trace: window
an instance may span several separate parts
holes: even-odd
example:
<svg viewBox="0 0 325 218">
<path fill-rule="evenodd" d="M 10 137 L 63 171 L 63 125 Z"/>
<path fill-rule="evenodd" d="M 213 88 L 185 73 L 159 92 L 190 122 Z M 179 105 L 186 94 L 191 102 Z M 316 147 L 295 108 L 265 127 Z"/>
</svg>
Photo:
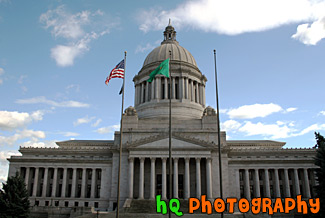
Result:
<svg viewBox="0 0 325 218">
<path fill-rule="evenodd" d="M 78 170 L 78 176 L 79 174 L 78 178 L 81 179 L 82 179 L 82 170 Z"/>
<path fill-rule="evenodd" d="M 67 201 L 65 201 L 65 207 L 68 207 L 69 206 L 69 202 Z"/>
<path fill-rule="evenodd" d="M 165 99 L 165 80 L 162 80 L 161 87 L 161 99 Z"/>
<path fill-rule="evenodd" d="M 81 184 L 78 184 L 78 185 L 77 189 L 78 187 L 77 192 L 77 197 L 81 197 Z"/>
<path fill-rule="evenodd" d="M 92 170 L 88 171 L 88 179 L 90 180 L 92 176 Z"/>
<path fill-rule="evenodd" d="M 91 192 L 91 185 L 87 185 L 87 193 L 86 197 L 89 198 L 90 198 Z"/>
<path fill-rule="evenodd" d="M 97 187 L 96 198 L 100 198 L 100 189 L 101 189 L 100 185 L 97 185 Z"/>
<path fill-rule="evenodd" d="M 97 173 L 97 179 L 100 180 L 101 180 L 101 170 L 98 170 Z"/>
</svg>

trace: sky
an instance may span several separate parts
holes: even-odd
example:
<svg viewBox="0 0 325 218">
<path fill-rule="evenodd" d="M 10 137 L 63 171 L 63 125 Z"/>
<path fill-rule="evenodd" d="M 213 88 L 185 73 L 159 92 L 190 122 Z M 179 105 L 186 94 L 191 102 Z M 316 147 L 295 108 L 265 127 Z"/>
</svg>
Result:
<svg viewBox="0 0 325 218">
<path fill-rule="evenodd" d="M 0 0 L 0 182 L 6 181 L 8 171 L 8 156 L 19 155 L 19 146 L 36 147 L 56 147 L 55 142 L 73 139 L 86 140 L 111 140 L 119 128 L 121 104 L 121 97 L 118 93 L 122 83 L 122 79 L 112 79 L 107 87 L 104 82 L 109 73 L 124 56 L 127 50 L 126 69 L 125 106 L 134 106 L 134 87 L 132 79 L 140 70 L 146 56 L 163 41 L 163 32 L 170 19 L 177 32 L 177 41 L 193 55 L 201 72 L 207 77 L 206 90 L 206 104 L 216 108 L 213 48 L 217 50 L 218 81 L 221 129 L 226 132 L 228 140 L 273 140 L 286 142 L 285 148 L 310 148 L 315 145 L 314 132 L 319 132 L 325 136 L 325 69 L 324 65 L 325 41 L 325 0 L 170 0 L 108 1 L 102 0 L 58 1 L 42 0 L 27 1 L 19 0 Z"/>
</svg>

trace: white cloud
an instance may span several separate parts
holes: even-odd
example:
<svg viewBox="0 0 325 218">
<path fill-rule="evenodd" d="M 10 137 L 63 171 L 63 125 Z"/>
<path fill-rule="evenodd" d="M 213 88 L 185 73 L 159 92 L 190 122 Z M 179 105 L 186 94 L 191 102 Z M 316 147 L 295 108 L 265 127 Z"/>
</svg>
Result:
<svg viewBox="0 0 325 218">
<path fill-rule="evenodd" d="M 154 48 L 155 48 L 155 46 L 150 44 L 151 43 L 147 43 L 145 46 L 139 45 L 137 47 L 135 51 L 136 55 L 138 53 L 142 53 L 146 51 L 151 50 Z"/>
<path fill-rule="evenodd" d="M 39 121 L 43 119 L 43 112 L 41 111 L 37 111 L 30 113 L 25 112 L 9 111 L 0 111 L 0 129 L 3 130 L 9 130 L 9 131 L 13 130 L 17 128 L 20 128 L 25 126 L 33 121 Z"/>
<path fill-rule="evenodd" d="M 75 90 L 75 92 L 79 92 L 80 90 L 80 85 L 76 84 L 71 84 L 67 86 L 66 89 L 67 91 L 73 89 L 71 90 Z"/>
<path fill-rule="evenodd" d="M 99 128 L 96 130 L 95 131 L 100 134 L 105 134 L 115 131 L 119 130 L 120 126 L 121 125 L 111 125 L 113 126 L 103 127 Z"/>
<path fill-rule="evenodd" d="M 287 107 L 286 112 L 292 112 L 297 110 L 297 108 L 291 107 L 289 108 L 288 109 Z"/>
<path fill-rule="evenodd" d="M 102 119 L 97 119 L 96 122 L 91 125 L 93 127 L 97 127 L 102 121 Z"/>
<path fill-rule="evenodd" d="M 5 72 L 3 68 L 0 68 L 0 76 L 4 74 Z M 3 84 L 3 79 L 0 78 L 0 85 Z"/>
<path fill-rule="evenodd" d="M 49 141 L 39 142 L 38 140 L 32 139 L 34 140 L 24 142 L 20 145 L 23 147 L 35 147 L 39 148 L 50 147 L 55 147 L 55 148 L 59 146 L 54 142 L 56 141 Z"/>
<path fill-rule="evenodd" d="M 8 150 L 6 151 L 0 151 L 0 188 L 2 188 L 2 183 L 6 181 L 7 181 L 8 172 L 9 166 L 9 162 L 6 160 L 11 156 L 21 156 L 21 153 L 17 152 L 19 151 Z"/>
<path fill-rule="evenodd" d="M 71 132 L 65 132 L 63 135 L 67 137 L 75 136 L 79 136 L 80 134 L 79 133 Z"/>
<path fill-rule="evenodd" d="M 325 124 L 314 124 L 312 125 L 311 125 L 308 127 L 304 129 L 300 132 L 296 134 L 293 134 L 293 136 L 298 136 L 306 134 L 310 132 L 321 131 L 321 130 L 325 130 Z"/>
<path fill-rule="evenodd" d="M 15 134 L 10 136 L 0 136 L 0 145 L 14 145 L 18 140 L 25 139 L 31 139 L 34 141 L 38 141 L 39 138 L 45 138 L 46 136 L 44 132 L 42 131 L 37 131 L 25 129 L 23 130 L 17 130 Z"/>
<path fill-rule="evenodd" d="M 260 135 L 270 137 L 273 139 L 284 138 L 288 138 L 293 130 L 291 129 L 286 125 L 268 124 L 264 124 L 260 122 L 256 123 L 251 123 L 253 122 L 248 121 L 240 128 L 239 129 L 240 132 L 246 133 L 247 136 Z"/>
<path fill-rule="evenodd" d="M 320 115 L 324 115 L 325 117 L 325 111 L 320 111 L 319 113 Z"/>
<path fill-rule="evenodd" d="M 209 32 L 214 32 L 231 35 L 242 34 L 240 33 L 263 31 L 284 25 L 294 23 L 314 21 L 324 15 L 325 5 L 325 1 L 301 0 L 244 0 L 194 0 L 192 1 L 186 1 L 178 5 L 175 9 L 169 10 L 153 9 L 140 11 L 138 18 L 141 23 L 140 30 L 147 32 L 151 30 L 160 30 L 166 26 L 170 17 L 172 20 L 172 24 L 177 27 L 189 27 Z"/>
<path fill-rule="evenodd" d="M 279 112 L 283 110 L 282 109 L 279 105 L 271 103 L 269 104 L 263 104 L 245 105 L 235 109 L 231 109 L 226 113 L 228 114 L 230 118 L 245 119 L 250 119 L 260 117 L 265 117 L 273 113 Z"/>
<path fill-rule="evenodd" d="M 320 18 L 312 23 L 311 24 L 307 23 L 299 25 L 297 28 L 297 32 L 293 35 L 292 34 L 292 38 L 296 39 L 307 45 L 315 45 L 321 40 L 325 38 L 325 16 L 321 18 Z"/>
<path fill-rule="evenodd" d="M 234 120 L 228 120 L 222 123 L 221 124 L 221 130 L 224 131 L 234 131 L 238 129 L 241 125 L 240 123 Z"/>
<path fill-rule="evenodd" d="M 41 103 L 46 104 L 57 107 L 74 107 L 78 108 L 85 107 L 89 107 L 90 105 L 88 104 L 76 101 L 68 101 L 58 102 L 51 100 L 46 99 L 46 97 L 42 96 L 38 97 L 37 97 L 26 99 L 20 99 L 16 100 L 16 103 L 23 104 L 39 104 Z"/>
<path fill-rule="evenodd" d="M 325 124 L 313 124 L 306 128 L 300 131 L 294 128 L 294 122 L 289 122 L 277 121 L 276 124 L 265 124 L 260 122 L 256 123 L 253 123 L 249 121 L 248 121 L 238 129 L 239 132 L 243 132 L 244 133 L 248 136 L 259 135 L 272 138 L 273 139 L 286 138 L 299 136 L 304 135 L 311 132 L 320 131 L 324 131 L 325 129 Z"/>
<path fill-rule="evenodd" d="M 93 40 L 108 33 L 110 28 L 115 25 L 115 21 L 107 19 L 102 11 L 98 10 L 94 12 L 87 11 L 87 10 L 72 14 L 67 10 L 65 6 L 60 6 L 55 9 L 49 10 L 40 16 L 40 22 L 43 23 L 46 29 L 51 29 L 51 33 L 55 38 L 60 37 L 69 41 L 65 44 L 58 45 L 51 49 L 51 57 L 56 61 L 57 65 L 62 67 L 71 66 L 74 64 L 75 58 L 79 57 L 86 52 L 90 50 L 89 43 Z"/>
<path fill-rule="evenodd" d="M 75 58 L 80 56 L 90 49 L 89 48 L 88 44 L 94 39 L 98 39 L 98 35 L 95 33 L 91 33 L 93 34 L 88 34 L 83 38 L 80 40 L 76 42 L 71 43 L 68 45 L 58 45 L 55 47 L 51 49 L 51 56 L 56 62 L 58 66 L 64 67 L 68 66 L 72 66 L 74 63 Z"/>
<path fill-rule="evenodd" d="M 25 75 L 21 75 L 18 80 L 18 84 L 23 84 L 25 78 L 26 80 L 27 76 Z"/>
<path fill-rule="evenodd" d="M 95 119 L 95 117 L 88 117 L 88 114 L 87 116 L 82 118 L 78 118 L 74 123 L 73 121 L 73 125 L 76 126 L 82 124 L 90 123 L 91 121 Z"/>
<path fill-rule="evenodd" d="M 74 14 L 70 14 L 70 13 L 66 11 L 65 7 L 62 5 L 53 10 L 49 10 L 45 13 L 43 13 L 40 17 L 40 22 L 44 23 L 46 29 L 51 28 L 53 28 L 52 29 L 51 33 L 56 37 L 70 38 L 74 39 L 79 37 L 83 35 L 84 31 L 82 26 L 86 24 L 89 24 L 90 20 L 89 18 L 91 14 L 89 11 L 84 11 Z"/>
</svg>

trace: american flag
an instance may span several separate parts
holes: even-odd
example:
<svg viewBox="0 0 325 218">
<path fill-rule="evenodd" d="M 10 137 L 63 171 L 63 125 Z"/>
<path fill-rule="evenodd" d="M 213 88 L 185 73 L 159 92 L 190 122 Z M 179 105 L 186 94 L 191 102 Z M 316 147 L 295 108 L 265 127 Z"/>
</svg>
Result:
<svg viewBox="0 0 325 218">
<path fill-rule="evenodd" d="M 111 78 L 122 78 L 123 80 L 124 76 L 124 58 L 120 63 L 116 65 L 114 69 L 110 72 L 110 74 L 106 79 L 105 84 L 108 85 L 108 81 L 109 82 Z"/>
</svg>

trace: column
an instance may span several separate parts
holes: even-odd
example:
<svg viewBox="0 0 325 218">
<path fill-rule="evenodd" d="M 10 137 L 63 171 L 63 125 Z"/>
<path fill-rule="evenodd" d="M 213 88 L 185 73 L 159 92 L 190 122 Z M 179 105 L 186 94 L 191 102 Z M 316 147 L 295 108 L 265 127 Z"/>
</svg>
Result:
<svg viewBox="0 0 325 218">
<path fill-rule="evenodd" d="M 162 158 L 162 199 L 167 199 L 167 179 L 166 168 L 166 164 L 167 158 Z"/>
<path fill-rule="evenodd" d="M 200 199 L 201 195 L 201 180 L 200 165 L 200 160 L 201 160 L 200 158 L 196 158 L 196 197 Z"/>
<path fill-rule="evenodd" d="M 92 168 L 92 172 L 91 185 L 91 193 L 90 198 L 95 198 L 96 181 L 96 168 Z"/>
<path fill-rule="evenodd" d="M 138 91 L 138 87 L 139 86 L 135 85 L 135 89 L 134 102 L 135 107 L 137 104 L 137 97 Z"/>
<path fill-rule="evenodd" d="M 285 190 L 285 197 L 289 197 L 291 196 L 290 191 L 290 187 L 288 174 L 288 170 L 286 167 L 284 170 L 284 174 Z"/>
<path fill-rule="evenodd" d="M 249 175 L 249 171 L 250 170 L 246 169 L 243 171 L 245 172 L 244 179 L 244 191 L 246 199 L 250 200 L 251 198 L 250 193 L 251 195 L 250 190 L 250 186 Z"/>
<path fill-rule="evenodd" d="M 275 186 L 275 196 L 276 198 L 280 198 L 281 196 L 280 189 L 279 180 L 278 169 L 274 169 Z"/>
<path fill-rule="evenodd" d="M 185 87 L 184 85 L 185 90 L 185 93 L 184 98 L 187 99 L 188 99 L 188 79 L 186 76 L 185 81 L 185 85 L 184 83 Z"/>
<path fill-rule="evenodd" d="M 305 168 L 303 169 L 304 179 L 304 187 L 306 196 L 303 197 L 310 199 L 308 198 L 311 198 L 310 190 L 309 181 L 307 168 Z"/>
<path fill-rule="evenodd" d="M 39 167 L 35 167 L 35 174 L 34 178 L 33 191 L 32 196 L 35 197 L 36 197 L 37 193 L 38 183 Z"/>
<path fill-rule="evenodd" d="M 235 198 L 236 196 L 238 200 L 241 196 L 240 183 L 240 173 L 239 171 L 241 170 L 237 169 L 233 170 L 235 171 L 235 179 L 234 177 L 235 183 L 235 188 L 236 186 L 235 194 L 236 192 Z"/>
<path fill-rule="evenodd" d="M 310 171 L 310 175 L 309 173 L 310 179 L 310 181 L 313 188 L 316 184 L 315 174 L 315 170 L 311 168 Z M 314 199 L 315 196 L 315 190 L 313 189 L 309 190 L 311 191 L 311 194 Z"/>
<path fill-rule="evenodd" d="M 174 192 L 173 194 L 174 198 L 178 198 L 178 158 L 173 158 L 174 164 L 174 174 L 173 172 L 174 178 L 173 180 L 174 184 Z"/>
<path fill-rule="evenodd" d="M 29 178 L 30 168 L 31 167 L 26 167 L 25 180 L 24 180 L 26 185 L 26 189 L 28 189 Z"/>
<path fill-rule="evenodd" d="M 264 172 L 264 179 L 265 189 L 265 193 L 266 197 L 270 198 L 271 197 L 270 195 L 270 191 L 269 176 L 268 169 L 265 169 Z"/>
<path fill-rule="evenodd" d="M 56 196 L 56 192 L 57 180 L 58 168 L 54 168 L 54 174 L 52 184 L 52 192 L 51 196 L 54 197 Z"/>
<path fill-rule="evenodd" d="M 81 193 L 81 198 L 84 198 L 85 197 L 85 193 L 86 181 L 86 168 L 83 168 L 82 174 L 82 178 Z"/>
<path fill-rule="evenodd" d="M 151 172 L 150 187 L 150 199 L 155 199 L 155 158 L 150 158 L 151 162 Z"/>
<path fill-rule="evenodd" d="M 176 92 L 175 87 L 175 77 L 172 77 L 172 99 L 175 99 L 175 90 Z"/>
<path fill-rule="evenodd" d="M 206 174 L 207 190 L 207 197 L 208 199 L 212 199 L 212 182 L 211 167 L 211 158 L 207 158 L 206 161 Z"/>
<path fill-rule="evenodd" d="M 195 97 L 194 86 L 194 82 L 195 81 L 191 80 L 191 87 L 190 85 L 191 93 L 191 101 L 194 101 L 195 103 Z"/>
<path fill-rule="evenodd" d="M 133 199 L 133 184 L 134 180 L 133 182 L 134 178 L 134 158 L 130 157 L 129 160 L 129 199 Z"/>
<path fill-rule="evenodd" d="M 143 103 L 144 101 L 144 97 L 143 99 L 144 93 L 144 84 L 142 81 L 141 86 L 141 92 L 140 99 L 140 103 Z"/>
<path fill-rule="evenodd" d="M 155 85 L 155 81 L 154 79 L 151 83 L 151 100 L 153 100 L 155 98 L 154 93 L 155 93 L 155 89 L 154 88 L 156 84 Z"/>
<path fill-rule="evenodd" d="M 145 84 L 146 87 L 145 92 L 145 101 L 148 102 L 149 100 L 149 82 L 146 81 Z"/>
<path fill-rule="evenodd" d="M 298 174 L 298 169 L 295 168 L 294 171 L 294 178 L 295 188 L 295 192 L 296 196 L 299 195 L 300 195 L 299 179 Z"/>
<path fill-rule="evenodd" d="M 74 198 L 75 198 L 76 184 L 77 168 L 73 168 L 72 183 L 71 197 Z"/>
<path fill-rule="evenodd" d="M 184 181 L 185 181 L 184 199 L 189 199 L 190 197 L 190 171 L 189 164 L 190 158 L 185 158 L 185 177 Z"/>
<path fill-rule="evenodd" d="M 165 76 L 164 79 L 164 99 L 168 99 L 168 80 Z"/>
<path fill-rule="evenodd" d="M 255 178 L 254 176 L 255 190 L 255 196 L 253 197 L 258 198 L 260 197 L 260 185 L 259 176 L 258 169 L 254 169 L 254 174 Z"/>
<path fill-rule="evenodd" d="M 202 83 L 202 95 L 203 97 L 202 98 L 203 102 L 202 103 L 204 107 L 206 103 L 205 100 L 206 102 L 205 95 L 205 87 Z"/>
<path fill-rule="evenodd" d="M 154 78 L 155 86 L 155 99 L 159 99 L 158 92 L 159 84 L 160 80 L 159 79 L 158 81 L 159 77 L 155 77 L 157 78 Z"/>
<path fill-rule="evenodd" d="M 42 191 L 42 197 L 46 197 L 47 190 L 48 176 L 48 169 L 49 168 L 45 167 L 44 172 L 43 184 Z"/>
<path fill-rule="evenodd" d="M 197 81 L 195 86 L 196 86 L 195 90 L 196 88 L 196 102 L 199 103 L 199 92 L 198 83 Z"/>
<path fill-rule="evenodd" d="M 63 179 L 62 184 L 61 197 L 66 197 L 66 189 L 67 175 L 67 168 L 64 168 L 63 171 Z"/>
<path fill-rule="evenodd" d="M 145 158 L 141 157 L 140 160 L 140 168 L 139 183 L 139 199 L 144 199 L 144 162 Z"/>
<path fill-rule="evenodd" d="M 179 99 L 182 99 L 180 100 L 184 99 L 184 78 L 183 77 L 179 77 Z"/>
</svg>

